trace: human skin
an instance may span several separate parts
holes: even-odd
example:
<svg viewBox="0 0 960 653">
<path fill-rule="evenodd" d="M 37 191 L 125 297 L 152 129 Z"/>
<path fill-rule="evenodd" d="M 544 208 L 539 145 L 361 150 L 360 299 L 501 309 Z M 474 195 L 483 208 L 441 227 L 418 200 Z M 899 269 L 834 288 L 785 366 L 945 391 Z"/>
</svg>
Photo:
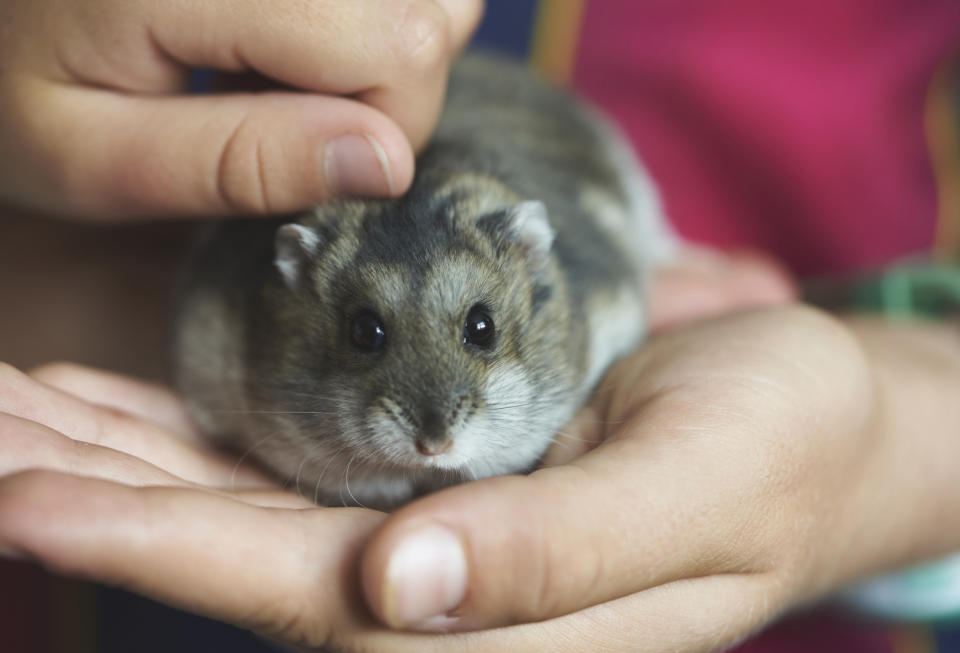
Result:
<svg viewBox="0 0 960 653">
<path fill-rule="evenodd" d="M 363 509 L 316 509 L 256 474 L 204 450 L 172 395 L 128 380 L 62 365 L 40 368 L 28 377 L 6 368 L 0 382 L 0 546 L 7 555 L 27 557 L 61 573 L 97 579 L 309 649 L 331 643 L 348 651 L 705 650 L 729 645 L 794 605 L 815 599 L 853 579 L 960 547 L 960 524 L 949 518 L 960 506 L 953 462 L 960 453 L 960 347 L 954 326 L 834 318 L 813 309 L 790 305 L 746 311 L 669 330 L 611 370 L 591 403 L 557 441 L 548 466 L 530 475 L 486 479 L 424 497 L 391 515 Z M 462 546 L 464 581 L 435 579 L 413 560 L 414 584 L 392 560 L 404 538 L 426 530 L 420 551 L 452 541 Z M 446 602 L 456 604 L 456 618 L 428 619 Z M 409 631 L 424 627 L 473 632 L 429 635 Z M 449 549 L 432 560 L 454 560 L 428 569 L 458 567 Z"/>
<path fill-rule="evenodd" d="M 173 0 L 162 2 L 147 0 L 0 0 L 0 106 L 0 200 L 38 211 L 78 219 L 114 221 L 150 216 L 260 214 L 299 210 L 338 195 L 386 196 L 402 194 L 412 180 L 414 152 L 426 142 L 440 112 L 449 66 L 474 29 L 482 10 L 482 0 L 270 0 L 268 13 L 260 1 Z M 189 71 L 196 66 L 237 73 L 255 73 L 272 81 L 276 90 L 188 96 Z"/>
</svg>

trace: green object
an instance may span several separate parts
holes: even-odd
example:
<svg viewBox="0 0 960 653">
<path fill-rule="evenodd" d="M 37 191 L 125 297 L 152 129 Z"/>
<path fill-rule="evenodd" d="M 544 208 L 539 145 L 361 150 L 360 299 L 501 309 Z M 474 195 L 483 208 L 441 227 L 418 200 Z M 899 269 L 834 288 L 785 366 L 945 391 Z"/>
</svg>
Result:
<svg viewBox="0 0 960 653">
<path fill-rule="evenodd" d="M 913 262 L 899 265 L 891 268 L 874 278 L 861 280 L 856 286 L 852 300 L 855 308 L 879 312 L 892 317 L 941 317 L 960 314 L 960 266 L 953 264 L 926 262 Z"/>
<path fill-rule="evenodd" d="M 874 617 L 896 620 L 915 621 L 960 621 L 960 553 L 944 559 L 920 565 L 898 573 L 873 579 L 843 591 L 840 596 L 841 600 L 858 612 Z"/>
</svg>

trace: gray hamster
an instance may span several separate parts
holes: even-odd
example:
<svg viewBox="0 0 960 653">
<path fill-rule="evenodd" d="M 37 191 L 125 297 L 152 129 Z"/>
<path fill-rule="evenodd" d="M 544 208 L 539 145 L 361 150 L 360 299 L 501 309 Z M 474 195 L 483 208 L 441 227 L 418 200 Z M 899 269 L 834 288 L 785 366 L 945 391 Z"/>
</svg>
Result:
<svg viewBox="0 0 960 653">
<path fill-rule="evenodd" d="M 639 344 L 644 332 L 644 284 L 647 268 L 671 254 L 674 245 L 652 184 L 613 129 L 584 105 L 535 78 L 520 64 L 476 54 L 459 63 L 452 74 L 444 113 L 431 142 L 419 157 L 414 185 L 400 200 L 334 201 L 296 218 L 227 221 L 213 225 L 201 239 L 186 269 L 178 302 L 175 351 L 178 385 L 201 427 L 214 439 L 254 458 L 304 495 L 322 504 L 392 508 L 420 494 L 466 480 L 532 470 L 610 364 Z"/>
</svg>

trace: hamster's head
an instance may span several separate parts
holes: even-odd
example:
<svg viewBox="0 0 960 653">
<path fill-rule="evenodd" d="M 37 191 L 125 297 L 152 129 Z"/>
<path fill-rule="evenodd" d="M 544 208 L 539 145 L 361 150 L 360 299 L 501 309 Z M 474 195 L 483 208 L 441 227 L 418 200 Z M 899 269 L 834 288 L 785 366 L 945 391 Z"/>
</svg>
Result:
<svg viewBox="0 0 960 653">
<path fill-rule="evenodd" d="M 459 191 L 442 196 L 408 197 L 397 202 L 345 202 L 325 206 L 300 222 L 283 225 L 276 234 L 276 279 L 267 296 L 268 338 L 250 354 L 256 379 L 254 404 L 283 416 L 307 461 L 306 466 L 352 467 L 351 478 L 392 471 L 408 477 L 439 472 L 453 481 L 527 470 L 535 465 L 575 407 L 573 363 L 583 354 L 571 337 L 576 330 L 551 250 L 554 236 L 544 204 L 512 197 Z"/>
</svg>

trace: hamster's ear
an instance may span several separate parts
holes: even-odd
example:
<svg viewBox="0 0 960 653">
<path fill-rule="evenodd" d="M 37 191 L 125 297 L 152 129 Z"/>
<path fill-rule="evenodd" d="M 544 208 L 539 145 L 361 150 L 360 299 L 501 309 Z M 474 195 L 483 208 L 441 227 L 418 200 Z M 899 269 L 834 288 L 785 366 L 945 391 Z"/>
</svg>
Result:
<svg viewBox="0 0 960 653">
<path fill-rule="evenodd" d="M 321 242 L 321 237 L 315 230 L 298 223 L 288 223 L 278 229 L 275 240 L 275 264 L 286 284 L 292 290 L 297 290 L 301 276 L 308 260 L 316 254 Z"/>
<path fill-rule="evenodd" d="M 508 210 L 505 224 L 507 235 L 518 243 L 525 253 L 528 267 L 531 271 L 539 270 L 546 262 L 555 237 L 555 233 L 550 224 L 548 215 L 545 205 L 540 200 L 531 200 L 521 202 Z"/>
</svg>

